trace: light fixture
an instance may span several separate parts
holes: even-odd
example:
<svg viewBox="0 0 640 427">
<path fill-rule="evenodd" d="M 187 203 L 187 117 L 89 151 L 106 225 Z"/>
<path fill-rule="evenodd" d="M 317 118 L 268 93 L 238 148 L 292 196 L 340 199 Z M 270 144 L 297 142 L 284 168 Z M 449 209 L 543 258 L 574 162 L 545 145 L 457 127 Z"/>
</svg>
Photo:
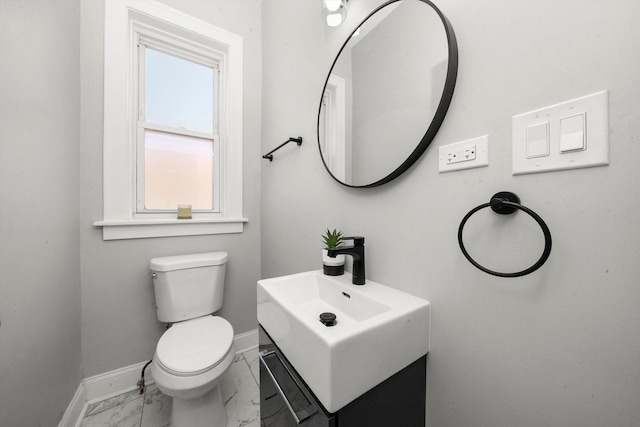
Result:
<svg viewBox="0 0 640 427">
<path fill-rule="evenodd" d="M 328 26 L 333 27 L 340 25 L 345 19 L 347 14 L 347 0 L 322 0 L 323 6 L 323 17 L 325 22 Z"/>
</svg>

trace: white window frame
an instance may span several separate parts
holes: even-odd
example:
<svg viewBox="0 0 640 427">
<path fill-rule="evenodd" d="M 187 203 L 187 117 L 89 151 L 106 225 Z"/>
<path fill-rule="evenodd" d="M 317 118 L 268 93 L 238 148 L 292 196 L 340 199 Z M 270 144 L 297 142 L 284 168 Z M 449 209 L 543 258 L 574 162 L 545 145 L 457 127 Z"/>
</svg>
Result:
<svg viewBox="0 0 640 427">
<path fill-rule="evenodd" d="M 103 240 L 232 233 L 241 233 L 247 219 L 242 216 L 242 92 L 243 42 L 241 37 L 152 0 L 110 0 L 105 2 L 104 145 L 104 218 L 93 225 L 103 227 Z M 136 149 L 138 76 L 134 72 L 137 68 L 137 42 L 140 34 L 168 44 L 182 43 L 183 47 L 202 49 L 217 56 L 219 62 L 220 82 L 219 150 L 220 158 L 220 212 L 195 212 L 192 220 L 178 220 L 175 213 L 153 213 L 137 214 L 136 185 Z"/>
</svg>

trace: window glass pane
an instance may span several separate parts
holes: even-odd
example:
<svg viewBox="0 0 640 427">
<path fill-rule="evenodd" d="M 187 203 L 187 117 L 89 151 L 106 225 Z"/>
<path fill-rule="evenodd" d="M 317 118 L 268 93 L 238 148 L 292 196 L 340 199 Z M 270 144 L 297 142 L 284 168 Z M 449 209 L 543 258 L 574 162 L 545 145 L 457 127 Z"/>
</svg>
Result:
<svg viewBox="0 0 640 427">
<path fill-rule="evenodd" d="M 214 142 L 210 140 L 155 131 L 145 130 L 145 209 L 165 209 L 176 210 L 178 204 L 191 204 L 193 209 L 213 209 L 213 166 Z"/>
<path fill-rule="evenodd" d="M 214 69 L 147 48 L 146 52 L 145 107 L 145 121 L 158 124 L 210 133 L 213 133 L 214 81 Z"/>
</svg>

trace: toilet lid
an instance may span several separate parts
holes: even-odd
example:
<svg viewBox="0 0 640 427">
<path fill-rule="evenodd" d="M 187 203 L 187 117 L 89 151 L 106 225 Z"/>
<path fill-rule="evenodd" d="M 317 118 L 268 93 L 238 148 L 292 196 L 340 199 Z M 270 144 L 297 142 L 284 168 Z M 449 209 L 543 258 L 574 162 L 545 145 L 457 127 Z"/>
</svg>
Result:
<svg viewBox="0 0 640 427">
<path fill-rule="evenodd" d="M 169 370 L 179 375 L 194 375 L 209 370 L 222 361 L 232 346 L 234 337 L 232 326 L 223 317 L 207 316 L 176 323 L 162 335 L 157 345 L 156 354 L 159 362 Z"/>
</svg>

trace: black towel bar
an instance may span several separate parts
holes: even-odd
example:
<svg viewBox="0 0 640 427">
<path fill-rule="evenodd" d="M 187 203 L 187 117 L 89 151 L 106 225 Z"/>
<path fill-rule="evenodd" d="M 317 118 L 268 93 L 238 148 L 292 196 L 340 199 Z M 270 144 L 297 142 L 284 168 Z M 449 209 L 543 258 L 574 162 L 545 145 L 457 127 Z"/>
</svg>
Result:
<svg viewBox="0 0 640 427">
<path fill-rule="evenodd" d="M 262 156 L 264 159 L 268 159 L 271 161 L 273 160 L 273 156 L 272 153 L 273 153 L 284 146 L 290 142 L 296 142 L 299 147 L 302 143 L 302 137 L 300 136 L 296 138 L 291 137 L 286 141 L 268 153 Z"/>
<path fill-rule="evenodd" d="M 477 268 L 489 274 L 501 277 L 520 277 L 532 273 L 543 265 L 550 255 L 552 242 L 550 230 L 540 216 L 530 209 L 520 204 L 520 200 L 518 196 L 511 192 L 499 192 L 494 195 L 489 202 L 481 205 L 473 209 L 465 216 L 460 224 L 458 231 L 458 239 L 459 245 L 465 257 Z M 464 225 L 471 216 L 478 211 L 489 206 L 495 212 L 503 215 L 510 214 L 518 210 L 522 210 L 533 218 L 540 226 L 543 232 L 545 239 L 545 246 L 542 255 L 536 263 L 530 267 L 519 272 L 509 273 L 496 272 L 486 268 L 475 261 L 468 253 L 463 243 L 462 236 Z"/>
</svg>

